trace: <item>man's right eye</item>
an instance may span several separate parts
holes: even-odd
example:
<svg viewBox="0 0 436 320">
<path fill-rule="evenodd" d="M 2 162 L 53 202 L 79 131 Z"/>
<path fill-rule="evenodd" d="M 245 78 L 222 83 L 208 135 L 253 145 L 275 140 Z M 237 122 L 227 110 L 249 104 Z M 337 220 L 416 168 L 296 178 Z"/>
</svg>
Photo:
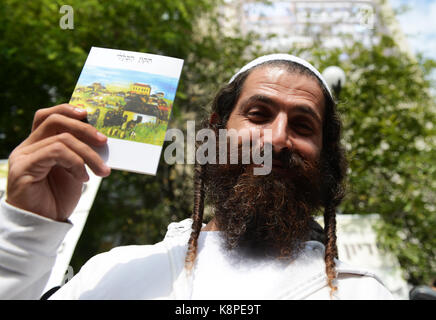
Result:
<svg viewBox="0 0 436 320">
<path fill-rule="evenodd" d="M 262 110 L 252 110 L 247 112 L 247 116 L 251 121 L 258 122 L 266 121 L 268 118 L 268 113 Z"/>
<path fill-rule="evenodd" d="M 257 111 L 253 112 L 249 112 L 248 115 L 251 116 L 264 116 L 264 113 Z"/>
</svg>

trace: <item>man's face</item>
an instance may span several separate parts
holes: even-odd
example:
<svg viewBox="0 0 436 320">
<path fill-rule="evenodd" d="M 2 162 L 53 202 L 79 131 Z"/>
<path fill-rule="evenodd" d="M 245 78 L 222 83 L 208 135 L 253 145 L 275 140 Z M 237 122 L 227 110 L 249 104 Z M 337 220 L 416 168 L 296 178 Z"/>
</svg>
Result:
<svg viewBox="0 0 436 320">
<path fill-rule="evenodd" d="M 309 161 L 315 161 L 319 159 L 322 146 L 322 122 L 324 111 L 324 98 L 323 93 L 317 81 L 307 76 L 293 73 L 277 66 L 267 66 L 257 68 L 250 73 L 245 82 L 240 97 L 227 122 L 227 129 L 243 130 L 241 129 L 259 130 L 262 136 L 263 129 L 272 129 L 272 141 L 262 141 L 266 143 L 272 143 L 273 150 L 276 154 L 284 149 L 294 150 Z M 273 169 L 279 170 L 277 163 L 273 162 Z"/>
<path fill-rule="evenodd" d="M 240 96 L 227 122 L 227 129 L 261 131 L 261 143 L 270 143 L 273 148 L 272 173 L 265 175 L 255 175 L 248 165 L 238 164 L 208 165 L 206 168 L 207 176 L 205 180 L 206 194 L 215 210 L 215 223 L 218 230 L 222 230 L 229 248 L 246 248 L 257 250 L 261 253 L 274 254 L 286 257 L 298 253 L 304 241 L 308 240 L 312 216 L 320 207 L 322 177 L 320 156 L 322 145 L 322 127 L 324 112 L 324 99 L 322 91 L 316 80 L 300 74 L 293 74 L 283 68 L 269 66 L 254 69 L 246 79 Z M 264 129 L 272 130 L 272 138 L 262 135 Z"/>
</svg>

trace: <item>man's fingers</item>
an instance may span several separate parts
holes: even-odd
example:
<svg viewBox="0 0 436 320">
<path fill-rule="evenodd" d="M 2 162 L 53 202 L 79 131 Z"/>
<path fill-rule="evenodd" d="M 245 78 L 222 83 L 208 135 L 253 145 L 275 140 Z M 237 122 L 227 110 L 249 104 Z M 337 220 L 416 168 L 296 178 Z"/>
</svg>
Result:
<svg viewBox="0 0 436 320">
<path fill-rule="evenodd" d="M 101 146 L 107 141 L 107 137 L 102 134 L 95 128 L 93 126 L 57 113 L 52 113 L 46 118 L 44 122 L 40 124 L 36 130 L 32 132 L 30 136 L 21 144 L 21 147 L 29 145 L 49 137 L 66 132 L 70 133 L 80 140 L 90 145 Z"/>
<path fill-rule="evenodd" d="M 52 107 L 48 108 L 40 109 L 35 113 L 34 119 L 32 127 L 32 132 L 38 128 L 44 121 L 46 119 L 52 114 L 60 114 L 74 119 L 81 120 L 85 118 L 87 114 L 87 111 L 68 104 L 59 105 Z"/>
<path fill-rule="evenodd" d="M 56 143 L 61 143 L 78 155 L 89 167 L 96 175 L 102 176 L 106 176 L 110 174 L 110 169 L 104 162 L 98 154 L 90 147 L 86 144 L 79 140 L 70 133 L 63 133 L 58 135 L 52 136 L 32 144 L 26 146 L 21 148 L 19 152 L 22 154 L 26 154 L 29 155 L 41 149 Z"/>
<path fill-rule="evenodd" d="M 85 165 L 85 161 L 78 155 L 61 142 L 57 142 L 47 145 L 32 153 L 27 155 L 21 153 L 20 157 L 26 157 L 26 161 L 18 161 L 11 163 L 9 176 L 17 175 L 13 178 L 27 177 L 36 182 L 45 178 L 50 170 L 55 166 L 59 166 L 67 170 L 73 177 L 79 181 L 84 182 L 89 180 L 89 177 L 86 171 Z"/>
</svg>

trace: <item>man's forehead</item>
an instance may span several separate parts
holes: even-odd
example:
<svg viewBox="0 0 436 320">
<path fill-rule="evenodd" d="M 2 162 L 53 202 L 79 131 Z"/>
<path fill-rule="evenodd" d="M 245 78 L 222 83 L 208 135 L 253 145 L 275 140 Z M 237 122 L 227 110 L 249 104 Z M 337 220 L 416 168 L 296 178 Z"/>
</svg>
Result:
<svg viewBox="0 0 436 320">
<path fill-rule="evenodd" d="M 267 96 L 273 98 L 279 98 L 285 102 L 301 104 L 301 102 L 317 110 L 321 115 L 323 114 L 325 101 L 323 92 L 320 85 L 315 77 L 310 76 L 297 71 L 289 71 L 286 67 L 274 66 L 260 66 L 251 71 L 244 83 L 241 93 L 240 101 L 248 99 L 253 96 Z"/>
<path fill-rule="evenodd" d="M 299 57 L 293 55 L 281 53 L 277 53 L 275 54 L 270 54 L 259 57 L 251 61 L 245 65 L 236 73 L 232 77 L 228 83 L 231 83 L 242 73 L 260 66 L 259 65 L 284 63 L 289 65 L 296 66 L 300 69 L 307 71 L 316 78 L 320 81 L 321 85 L 326 91 L 329 96 L 333 98 L 331 91 L 326 81 L 321 73 L 311 64 L 307 61 Z"/>
</svg>

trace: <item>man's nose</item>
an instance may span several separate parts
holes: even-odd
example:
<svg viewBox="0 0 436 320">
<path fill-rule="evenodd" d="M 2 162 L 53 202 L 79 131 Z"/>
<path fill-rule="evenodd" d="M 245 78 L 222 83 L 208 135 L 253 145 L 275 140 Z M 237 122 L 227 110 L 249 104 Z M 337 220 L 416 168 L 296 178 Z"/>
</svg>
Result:
<svg viewBox="0 0 436 320">
<path fill-rule="evenodd" d="M 288 123 L 288 119 L 287 115 L 283 113 L 279 113 L 272 123 L 270 128 L 272 131 L 271 143 L 275 152 L 280 152 L 284 149 L 292 150 L 292 143 L 290 137 Z"/>
</svg>

